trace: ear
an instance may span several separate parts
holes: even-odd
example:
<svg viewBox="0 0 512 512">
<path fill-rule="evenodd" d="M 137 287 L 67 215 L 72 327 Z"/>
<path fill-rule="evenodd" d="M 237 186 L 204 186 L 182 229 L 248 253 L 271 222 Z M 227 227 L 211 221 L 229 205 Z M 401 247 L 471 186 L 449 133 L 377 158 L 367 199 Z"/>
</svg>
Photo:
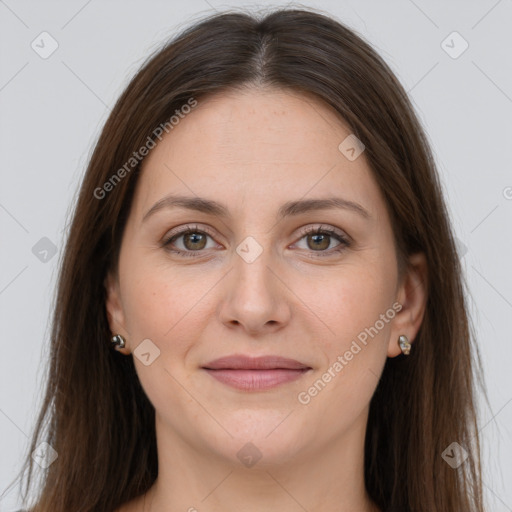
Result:
<svg viewBox="0 0 512 512">
<path fill-rule="evenodd" d="M 394 358 L 402 353 L 398 344 L 398 339 L 400 335 L 406 335 L 412 344 L 420 328 L 425 312 L 428 295 L 428 269 L 425 255 L 422 253 L 417 253 L 410 256 L 406 270 L 397 291 L 397 301 L 402 307 L 393 320 L 387 355 Z"/>
<path fill-rule="evenodd" d="M 106 310 L 109 326 L 112 334 L 121 334 L 126 340 L 126 347 L 117 350 L 126 355 L 130 353 L 129 348 L 129 338 L 125 324 L 125 317 L 120 294 L 120 290 L 118 278 L 109 272 L 104 280 L 104 284 L 106 291 Z"/>
</svg>

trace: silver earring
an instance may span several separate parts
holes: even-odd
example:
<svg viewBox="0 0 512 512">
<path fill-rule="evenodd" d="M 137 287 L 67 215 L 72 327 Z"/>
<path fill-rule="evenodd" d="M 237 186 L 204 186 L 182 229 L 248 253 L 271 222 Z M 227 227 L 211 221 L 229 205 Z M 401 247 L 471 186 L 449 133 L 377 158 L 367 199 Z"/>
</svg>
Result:
<svg viewBox="0 0 512 512">
<path fill-rule="evenodd" d="M 117 350 L 118 350 L 125 347 L 125 338 L 121 335 L 117 334 L 111 337 L 111 346 Z"/>
<path fill-rule="evenodd" d="M 411 350 L 411 346 L 412 346 L 408 339 L 406 335 L 400 335 L 398 339 L 398 343 L 403 354 L 405 355 L 409 355 Z"/>
</svg>

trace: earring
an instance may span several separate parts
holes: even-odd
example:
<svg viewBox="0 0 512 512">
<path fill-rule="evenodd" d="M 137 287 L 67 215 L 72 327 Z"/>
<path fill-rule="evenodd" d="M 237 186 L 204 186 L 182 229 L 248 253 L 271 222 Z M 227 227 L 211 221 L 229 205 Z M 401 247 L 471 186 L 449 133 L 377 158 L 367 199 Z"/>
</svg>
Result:
<svg viewBox="0 0 512 512">
<path fill-rule="evenodd" d="M 398 339 L 398 343 L 403 354 L 405 355 L 409 355 L 411 350 L 411 346 L 412 346 L 408 339 L 406 335 L 400 335 Z"/>
<path fill-rule="evenodd" d="M 122 335 L 116 334 L 111 339 L 111 346 L 117 350 L 118 350 L 125 347 L 125 339 Z"/>
<path fill-rule="evenodd" d="M 400 335 L 398 339 L 398 343 L 402 352 L 402 354 L 407 355 L 409 355 L 411 350 L 411 346 L 412 346 L 408 339 L 406 335 Z"/>
</svg>

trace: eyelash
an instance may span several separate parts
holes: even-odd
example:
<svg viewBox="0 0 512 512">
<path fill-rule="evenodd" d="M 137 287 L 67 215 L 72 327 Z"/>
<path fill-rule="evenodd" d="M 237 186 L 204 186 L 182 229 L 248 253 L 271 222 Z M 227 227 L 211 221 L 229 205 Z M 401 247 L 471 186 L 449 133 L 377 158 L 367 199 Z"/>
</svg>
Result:
<svg viewBox="0 0 512 512">
<path fill-rule="evenodd" d="M 324 228 L 321 226 L 317 228 L 307 228 L 302 231 L 299 240 L 310 234 L 314 234 L 327 235 L 336 239 L 341 243 L 333 249 L 326 251 L 311 251 L 314 253 L 318 253 L 312 258 L 321 257 L 326 257 L 343 252 L 346 249 L 351 246 L 350 240 L 345 236 L 331 228 Z M 189 251 L 178 250 L 169 248 L 171 243 L 182 236 L 189 234 L 204 234 L 213 238 L 213 234 L 206 229 L 200 229 L 196 226 L 187 226 L 187 228 L 171 235 L 167 237 L 162 241 L 161 246 L 171 253 L 186 257 L 200 257 L 203 250 Z"/>
</svg>

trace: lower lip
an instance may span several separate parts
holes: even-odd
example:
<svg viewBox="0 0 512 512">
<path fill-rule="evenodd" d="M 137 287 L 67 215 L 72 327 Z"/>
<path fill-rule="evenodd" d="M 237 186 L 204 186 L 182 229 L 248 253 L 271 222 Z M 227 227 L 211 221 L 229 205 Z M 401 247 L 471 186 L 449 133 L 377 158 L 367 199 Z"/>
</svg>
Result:
<svg viewBox="0 0 512 512">
<path fill-rule="evenodd" d="M 274 388 L 279 385 L 299 379 L 301 377 L 310 370 L 309 368 L 300 370 L 284 369 L 256 370 L 236 370 L 224 369 L 214 370 L 204 368 L 212 377 L 225 384 L 237 389 L 248 391 L 256 391 Z"/>
</svg>

